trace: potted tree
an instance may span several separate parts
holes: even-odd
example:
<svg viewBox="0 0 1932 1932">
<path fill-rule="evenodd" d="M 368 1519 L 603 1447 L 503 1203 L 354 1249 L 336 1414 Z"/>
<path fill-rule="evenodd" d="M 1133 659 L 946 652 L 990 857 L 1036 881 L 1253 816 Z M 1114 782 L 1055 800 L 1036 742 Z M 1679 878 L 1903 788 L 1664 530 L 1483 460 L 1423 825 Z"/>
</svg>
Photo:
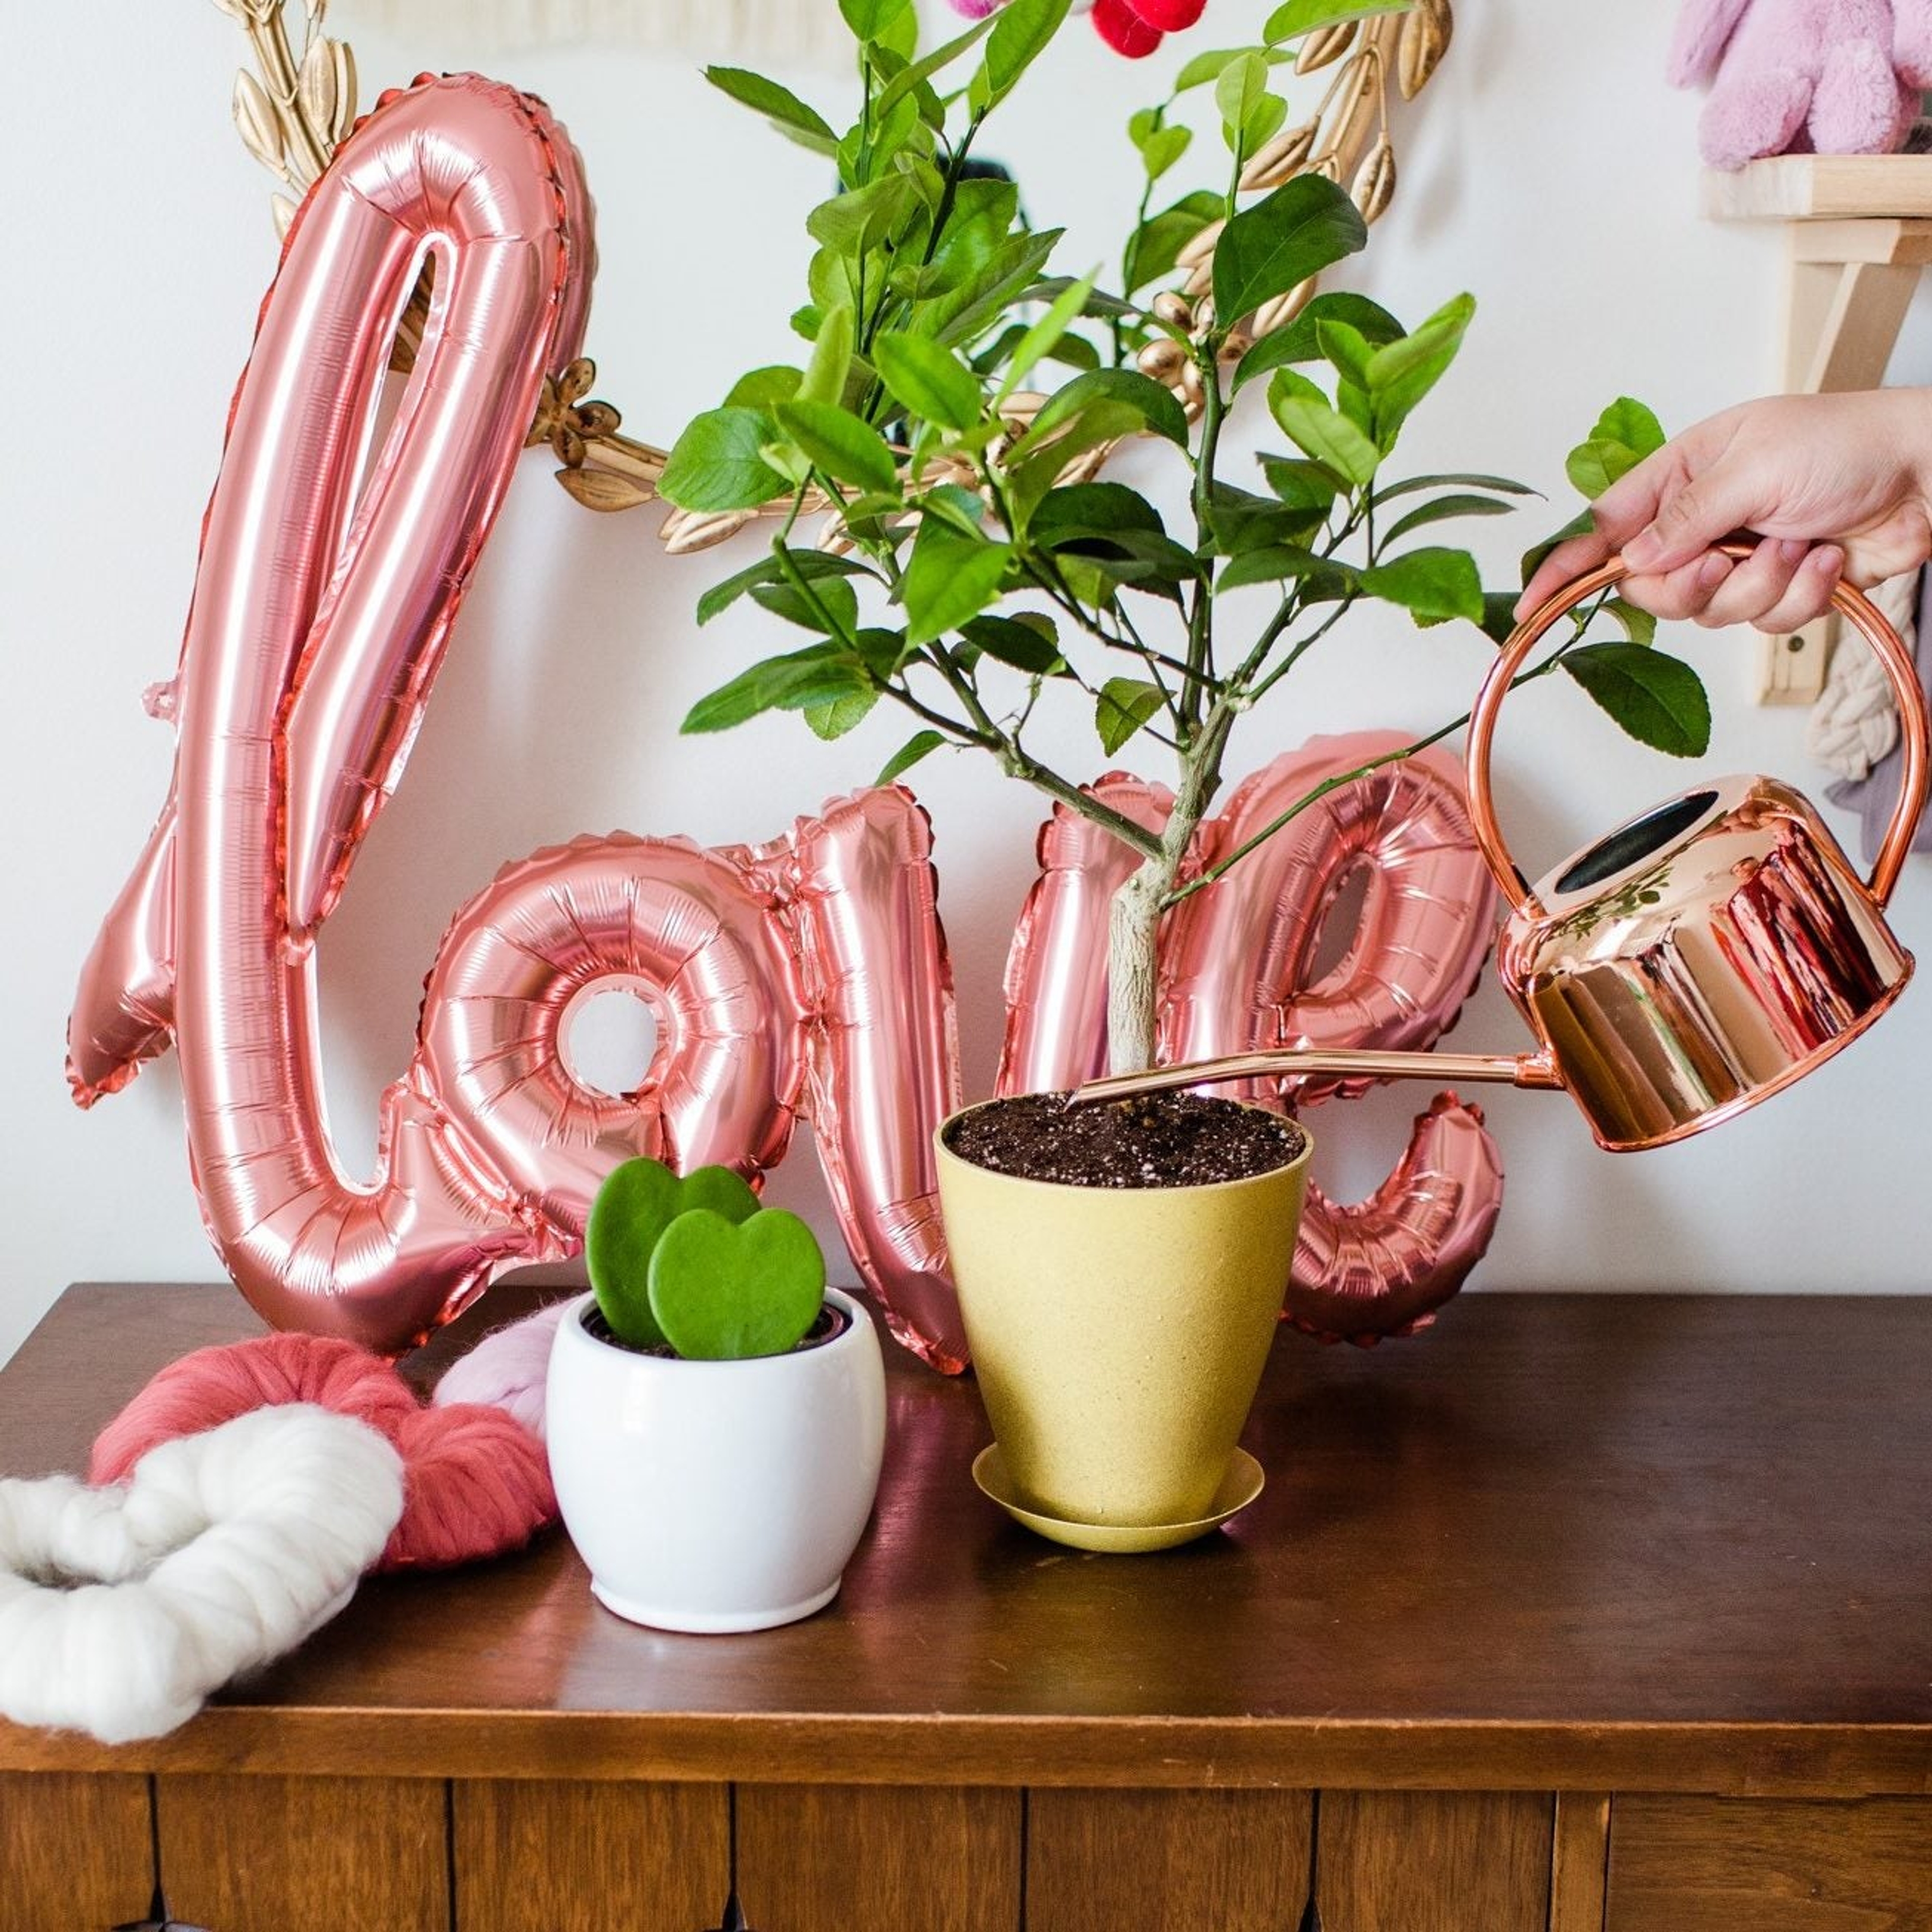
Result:
<svg viewBox="0 0 1932 1932">
<path fill-rule="evenodd" d="M 854 1298 L 826 1286 L 824 1256 L 808 1226 L 785 1211 L 762 1209 L 744 1180 L 724 1168 L 704 1168 L 681 1179 L 658 1162 L 640 1158 L 613 1170 L 592 1204 L 585 1248 L 592 1288 L 563 1316 L 552 1352 L 547 1396 L 547 1442 L 561 1512 L 602 1603 L 621 1617 L 662 1629 L 711 1633 L 764 1629 L 810 1615 L 830 1601 L 869 1516 L 880 1474 L 886 1419 L 882 1359 L 870 1316 Z"/>
<path fill-rule="evenodd" d="M 1286 0 L 1253 45 L 1197 56 L 1129 129 L 1143 184 L 1115 287 L 1052 272 L 1058 231 L 1028 226 L 1011 183 L 968 178 L 968 158 L 1064 20 L 1068 0 L 1015 0 L 943 46 L 921 50 L 913 0 L 841 0 L 856 43 L 860 111 L 844 132 L 776 82 L 731 69 L 710 77 L 837 168 L 839 189 L 807 218 L 816 248 L 794 326 L 810 347 L 799 364 L 753 370 L 679 438 L 662 493 L 719 531 L 776 514 L 768 553 L 704 595 L 700 621 L 748 596 L 803 636 L 700 700 L 683 728 L 716 731 L 780 708 L 832 739 L 896 706 L 916 728 L 878 772 L 884 784 L 944 748 L 973 752 L 1116 837 L 1139 862 L 1113 900 L 1107 964 L 1110 1063 L 1120 1072 L 1151 1064 L 1157 1020 L 1156 944 L 1162 919 L 1352 772 L 1329 781 L 1241 849 L 1207 866 L 1189 863 L 1241 721 L 1360 606 L 1507 635 L 1514 591 L 1486 592 L 1470 554 L 1430 541 L 1437 524 L 1508 511 L 1526 486 L 1490 474 L 1391 476 L 1404 424 L 1454 362 L 1475 306 L 1460 294 L 1413 329 L 1359 293 L 1313 292 L 1319 275 L 1366 244 L 1364 208 L 1310 159 L 1310 123 L 1293 126 L 1276 77 L 1300 46 L 1376 8 L 1354 0 Z M 974 1108 L 941 1129 L 940 1190 L 956 1283 L 1016 1502 L 1078 1526 L 1176 1526 L 1214 1502 L 1261 1369 L 1293 1249 L 1306 1136 L 1228 1102 L 1191 1095 L 1048 1118 L 1031 1097 Z M 1628 732 L 1682 756 L 1703 749 L 1708 706 L 1694 672 L 1653 648 L 1651 620 L 1607 594 L 1586 606 L 1530 677 L 1562 668 Z M 1172 764 L 1173 808 L 1156 828 L 1127 818 L 1038 750 L 1036 718 L 1055 704 L 1086 707 L 1101 757 L 1151 742 Z M 1620 400 L 1571 458 L 1571 477 L 1592 495 L 1663 440 L 1649 411 Z M 1208 94 L 1220 147 L 1212 182 L 1156 209 L 1156 186 L 1197 146 L 1183 111 Z M 1282 446 L 1234 466 L 1223 446 L 1230 414 L 1264 401 Z M 1134 439 L 1169 472 L 1144 490 L 1097 474 L 1108 450 Z M 1371 214 L 1385 197 L 1387 166 L 1354 185 Z M 1374 764 L 1410 757 L 1459 729 L 1460 718 Z M 1127 1480 L 1137 1444 L 1172 1454 Z M 1136 1366 L 1164 1352 L 1172 1373 L 1150 1379 Z"/>
</svg>

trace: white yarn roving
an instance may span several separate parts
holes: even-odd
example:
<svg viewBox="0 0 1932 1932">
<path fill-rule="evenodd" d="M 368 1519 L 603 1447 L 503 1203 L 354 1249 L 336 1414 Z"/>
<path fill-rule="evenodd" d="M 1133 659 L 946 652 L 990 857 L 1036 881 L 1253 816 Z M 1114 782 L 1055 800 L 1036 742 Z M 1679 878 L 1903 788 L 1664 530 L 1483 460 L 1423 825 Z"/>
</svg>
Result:
<svg viewBox="0 0 1932 1932">
<path fill-rule="evenodd" d="M 1900 724 L 1890 681 L 1882 661 L 1853 638 L 1833 652 L 1822 690 L 1807 721 L 1806 749 L 1813 759 L 1842 778 L 1862 781 L 1892 751 L 1900 739 Z M 1916 572 L 1888 580 L 1870 592 L 1873 602 L 1895 628 L 1910 652 L 1913 643 L 1920 575 Z"/>
<path fill-rule="evenodd" d="M 378 1432 L 352 1418 L 306 1403 L 259 1408 L 201 1434 L 166 1442 L 141 1459 L 125 1485 L 94 1489 L 69 1476 L 0 1481 L 0 1714 L 19 1724 L 82 1730 L 110 1745 L 164 1734 L 191 1718 L 212 1692 L 291 1650 L 346 1604 L 362 1574 L 379 1558 L 403 1510 L 403 1464 L 396 1450 Z"/>
</svg>

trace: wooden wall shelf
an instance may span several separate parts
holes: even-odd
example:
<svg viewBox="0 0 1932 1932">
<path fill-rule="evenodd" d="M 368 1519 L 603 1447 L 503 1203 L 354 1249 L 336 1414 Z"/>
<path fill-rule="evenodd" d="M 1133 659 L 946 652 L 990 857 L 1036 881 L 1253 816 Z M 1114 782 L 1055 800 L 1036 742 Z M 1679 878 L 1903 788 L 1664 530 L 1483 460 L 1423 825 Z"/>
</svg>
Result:
<svg viewBox="0 0 1932 1932">
<path fill-rule="evenodd" d="M 1901 327 L 1926 263 L 1932 261 L 1932 155 L 1886 156 L 1784 156 L 1754 162 L 1733 173 L 1708 170 L 1703 176 L 1702 212 L 1717 220 L 1785 223 L 1788 226 L 1788 266 L 1781 348 L 1784 386 L 1789 393 L 1826 393 L 1882 386 Z M 1810 704 L 1821 693 L 1839 622 L 1834 615 L 1792 636 L 1763 638 L 1758 662 L 1756 693 L 1761 704 Z"/>
<path fill-rule="evenodd" d="M 463 1574 L 382 1580 L 300 1652 L 166 1739 L 118 1750 L 0 1725 L 0 1924 L 80 1932 L 141 1917 L 158 1872 L 178 1919 L 230 1932 L 358 1925 L 401 1932 L 689 1932 L 713 1924 L 734 1883 L 758 1932 L 846 1932 L 881 1924 L 981 1932 L 1295 1932 L 1312 1899 L 1329 1932 L 1761 1932 L 1799 1898 L 1826 1924 L 1901 1932 L 1932 1927 L 1931 1298 L 1484 1295 L 1452 1304 L 1430 1335 L 1366 1353 L 1281 1337 L 1248 1438 L 1270 1483 L 1232 1531 L 1158 1558 L 1083 1557 L 1029 1538 L 976 1494 L 967 1468 L 986 1430 L 974 1388 L 892 1360 L 892 1441 L 878 1514 L 833 1609 L 790 1629 L 723 1640 L 652 1634 L 599 1610 L 564 1538 Z M 232 1289 L 91 1286 L 69 1291 L 0 1378 L 0 1471 L 81 1466 L 95 1430 L 164 1360 L 256 1328 Z M 424 1354 L 426 1377 L 478 1327 L 473 1316 Z M 492 1322 L 518 1308 L 512 1286 L 489 1298 Z"/>
</svg>

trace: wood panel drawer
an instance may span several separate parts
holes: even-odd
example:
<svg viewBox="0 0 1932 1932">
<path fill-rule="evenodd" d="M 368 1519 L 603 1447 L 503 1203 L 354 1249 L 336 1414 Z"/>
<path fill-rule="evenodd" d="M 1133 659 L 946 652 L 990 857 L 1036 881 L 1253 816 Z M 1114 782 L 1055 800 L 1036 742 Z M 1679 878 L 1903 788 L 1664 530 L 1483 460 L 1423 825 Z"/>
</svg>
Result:
<svg viewBox="0 0 1932 1932">
<path fill-rule="evenodd" d="M 1617 1798 L 1611 1816 L 1606 1932 L 1932 1932 L 1932 1801 L 1902 1798 L 1840 1802 L 1634 1796 Z"/>
</svg>

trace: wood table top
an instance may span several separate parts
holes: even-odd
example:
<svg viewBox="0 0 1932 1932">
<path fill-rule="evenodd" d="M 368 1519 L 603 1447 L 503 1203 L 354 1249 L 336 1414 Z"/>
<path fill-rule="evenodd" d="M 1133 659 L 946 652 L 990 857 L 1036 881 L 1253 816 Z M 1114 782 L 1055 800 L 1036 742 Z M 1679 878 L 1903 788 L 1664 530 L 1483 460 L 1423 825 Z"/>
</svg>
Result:
<svg viewBox="0 0 1932 1932">
<path fill-rule="evenodd" d="M 1137 1558 L 1082 1555 L 1032 1538 L 978 1495 L 968 1468 L 988 1434 L 971 1380 L 944 1381 L 888 1348 L 891 1432 L 878 1511 L 832 1609 L 787 1629 L 729 1638 L 656 1634 L 603 1612 L 560 1532 L 520 1555 L 460 1572 L 376 1580 L 301 1651 L 164 1741 L 118 1750 L 0 1724 L 0 1768 L 234 1769 L 400 1774 L 1135 1786 L 1212 1784 L 1849 1792 L 1932 1791 L 1932 1298 L 1489 1294 L 1464 1297 L 1424 1336 L 1364 1352 L 1281 1335 L 1246 1441 L 1269 1472 L 1263 1497 L 1224 1531 L 1185 1550 Z M 260 1331 L 232 1288 L 116 1285 L 70 1288 L 0 1377 L 0 1472 L 82 1468 L 92 1435 L 158 1367 L 194 1348 Z M 531 1291 L 507 1285 L 418 1358 L 425 1378 L 484 1328 L 530 1305 Z"/>
</svg>

